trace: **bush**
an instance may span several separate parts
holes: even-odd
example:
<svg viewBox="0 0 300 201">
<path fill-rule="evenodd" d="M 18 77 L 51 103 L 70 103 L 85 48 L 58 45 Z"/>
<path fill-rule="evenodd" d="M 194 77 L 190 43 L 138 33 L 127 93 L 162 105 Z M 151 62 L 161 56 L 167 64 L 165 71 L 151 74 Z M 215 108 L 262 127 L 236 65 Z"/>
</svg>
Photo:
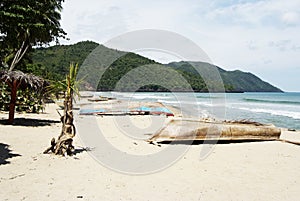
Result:
<svg viewBox="0 0 300 201">
<path fill-rule="evenodd" d="M 29 89 L 24 89 L 26 90 L 17 90 L 16 111 L 19 112 L 34 113 L 38 113 L 43 111 L 45 105 L 43 101 L 43 94 L 39 93 L 36 92 Z M 9 110 L 10 98 L 10 88 L 5 85 L 1 84 L 0 85 L 0 90 L 1 88 L 0 96 L 0 111 L 7 111 Z"/>
</svg>

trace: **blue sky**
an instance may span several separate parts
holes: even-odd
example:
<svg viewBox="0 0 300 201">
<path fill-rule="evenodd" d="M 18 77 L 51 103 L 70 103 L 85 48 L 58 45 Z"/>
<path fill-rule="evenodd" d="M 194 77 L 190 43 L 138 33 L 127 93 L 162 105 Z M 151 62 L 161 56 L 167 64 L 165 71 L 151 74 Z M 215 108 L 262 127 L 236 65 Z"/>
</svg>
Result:
<svg viewBox="0 0 300 201">
<path fill-rule="evenodd" d="M 300 91 L 300 0 L 267 0 L 263 1 L 255 0 L 173 0 L 121 0 L 73 0 L 64 2 L 64 9 L 62 13 L 62 26 L 68 34 L 70 41 L 60 41 L 64 44 L 71 44 L 85 40 L 92 40 L 99 43 L 103 43 L 116 36 L 132 31 L 143 29 L 158 29 L 171 31 L 184 36 L 193 41 L 207 53 L 213 63 L 227 70 L 233 70 L 238 69 L 256 74 L 264 80 L 286 91 Z"/>
</svg>

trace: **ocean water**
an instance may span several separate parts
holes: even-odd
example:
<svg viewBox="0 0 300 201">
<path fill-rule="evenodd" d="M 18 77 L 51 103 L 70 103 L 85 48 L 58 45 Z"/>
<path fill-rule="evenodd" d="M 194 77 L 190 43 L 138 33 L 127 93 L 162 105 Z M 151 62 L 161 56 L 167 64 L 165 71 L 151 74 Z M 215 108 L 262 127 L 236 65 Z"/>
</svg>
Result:
<svg viewBox="0 0 300 201">
<path fill-rule="evenodd" d="M 109 92 L 104 93 L 100 92 L 101 95 L 112 96 L 121 99 L 131 101 L 158 101 L 168 105 L 174 106 L 180 110 L 184 116 L 190 117 L 191 116 L 203 118 L 208 117 L 225 120 L 239 120 L 244 119 L 261 122 L 262 123 L 271 123 L 279 127 L 283 127 L 300 130 L 300 93 L 222 93 L 149 93 L 137 92 L 131 93 Z"/>
</svg>

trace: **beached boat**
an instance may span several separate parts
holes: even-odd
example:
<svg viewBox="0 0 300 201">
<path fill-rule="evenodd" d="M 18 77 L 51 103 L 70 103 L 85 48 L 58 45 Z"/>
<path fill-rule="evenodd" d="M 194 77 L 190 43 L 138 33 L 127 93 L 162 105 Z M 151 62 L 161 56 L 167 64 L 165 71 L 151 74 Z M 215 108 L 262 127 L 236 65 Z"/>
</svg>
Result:
<svg viewBox="0 0 300 201">
<path fill-rule="evenodd" d="M 94 98 L 96 97 L 90 98 L 89 97 L 88 101 L 95 102 L 106 101 L 110 100 L 114 100 L 117 98 L 112 97 L 108 97 L 100 96 L 98 97 Z"/>
<path fill-rule="evenodd" d="M 108 98 L 104 97 L 95 98 L 93 97 L 94 98 L 89 98 L 88 101 L 93 102 L 107 101 L 108 101 Z"/>
<path fill-rule="evenodd" d="M 281 129 L 276 127 L 273 125 L 268 125 L 255 122 L 245 121 L 246 120 L 238 121 L 224 121 L 220 122 L 204 120 L 200 121 L 189 119 L 173 119 L 164 127 L 152 136 L 148 141 L 151 142 L 176 141 L 193 140 L 275 140 L 279 139 L 281 133 Z"/>
<path fill-rule="evenodd" d="M 91 98 L 95 95 L 90 95 L 86 94 L 88 95 L 81 95 L 78 97 L 83 98 Z"/>
<path fill-rule="evenodd" d="M 143 106 L 141 107 L 129 109 L 125 108 L 109 109 L 81 109 L 79 112 L 80 115 L 164 115 L 168 117 L 169 116 L 174 116 L 174 115 L 168 108 L 164 107 L 149 107 Z"/>
</svg>

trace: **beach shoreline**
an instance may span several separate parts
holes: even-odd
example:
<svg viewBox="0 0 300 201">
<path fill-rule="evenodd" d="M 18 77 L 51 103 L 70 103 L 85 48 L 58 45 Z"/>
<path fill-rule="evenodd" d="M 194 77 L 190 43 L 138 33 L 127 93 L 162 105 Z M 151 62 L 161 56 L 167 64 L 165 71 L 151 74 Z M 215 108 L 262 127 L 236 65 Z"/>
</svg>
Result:
<svg viewBox="0 0 300 201">
<path fill-rule="evenodd" d="M 2 200 L 298 200 L 300 194 L 299 183 L 300 173 L 299 146 L 276 141 L 218 144 L 214 146 L 211 152 L 207 157 L 200 159 L 200 154 L 204 144 L 189 145 L 179 144 L 173 145 L 163 144 L 159 146 L 151 145 L 144 140 L 132 139 L 127 136 L 112 122 L 116 121 L 115 116 L 98 116 L 97 120 L 101 126 L 101 132 L 105 134 L 110 143 L 120 150 L 129 154 L 149 155 L 154 153 L 158 153 L 169 146 L 188 147 L 187 152 L 172 164 L 165 168 L 152 174 L 132 175 L 115 171 L 100 164 L 86 151 L 80 135 L 75 136 L 74 143 L 76 150 L 76 155 L 69 157 L 62 157 L 42 153 L 49 145 L 52 137 L 57 138 L 61 130 L 60 118 L 56 110 L 58 105 L 48 104 L 43 114 L 16 114 L 17 120 L 23 117 L 21 125 L 8 125 L 0 124 L 1 162 L 0 167 L 0 192 Z M 129 120 L 142 128 L 146 128 L 151 122 L 148 117 L 131 116 Z M 300 141 L 300 131 L 295 132 L 282 129 L 282 136 L 287 139 Z M 6 113 L 0 113 L 1 122 L 8 117 Z M 33 127 L 32 118 L 35 124 Z"/>
</svg>

